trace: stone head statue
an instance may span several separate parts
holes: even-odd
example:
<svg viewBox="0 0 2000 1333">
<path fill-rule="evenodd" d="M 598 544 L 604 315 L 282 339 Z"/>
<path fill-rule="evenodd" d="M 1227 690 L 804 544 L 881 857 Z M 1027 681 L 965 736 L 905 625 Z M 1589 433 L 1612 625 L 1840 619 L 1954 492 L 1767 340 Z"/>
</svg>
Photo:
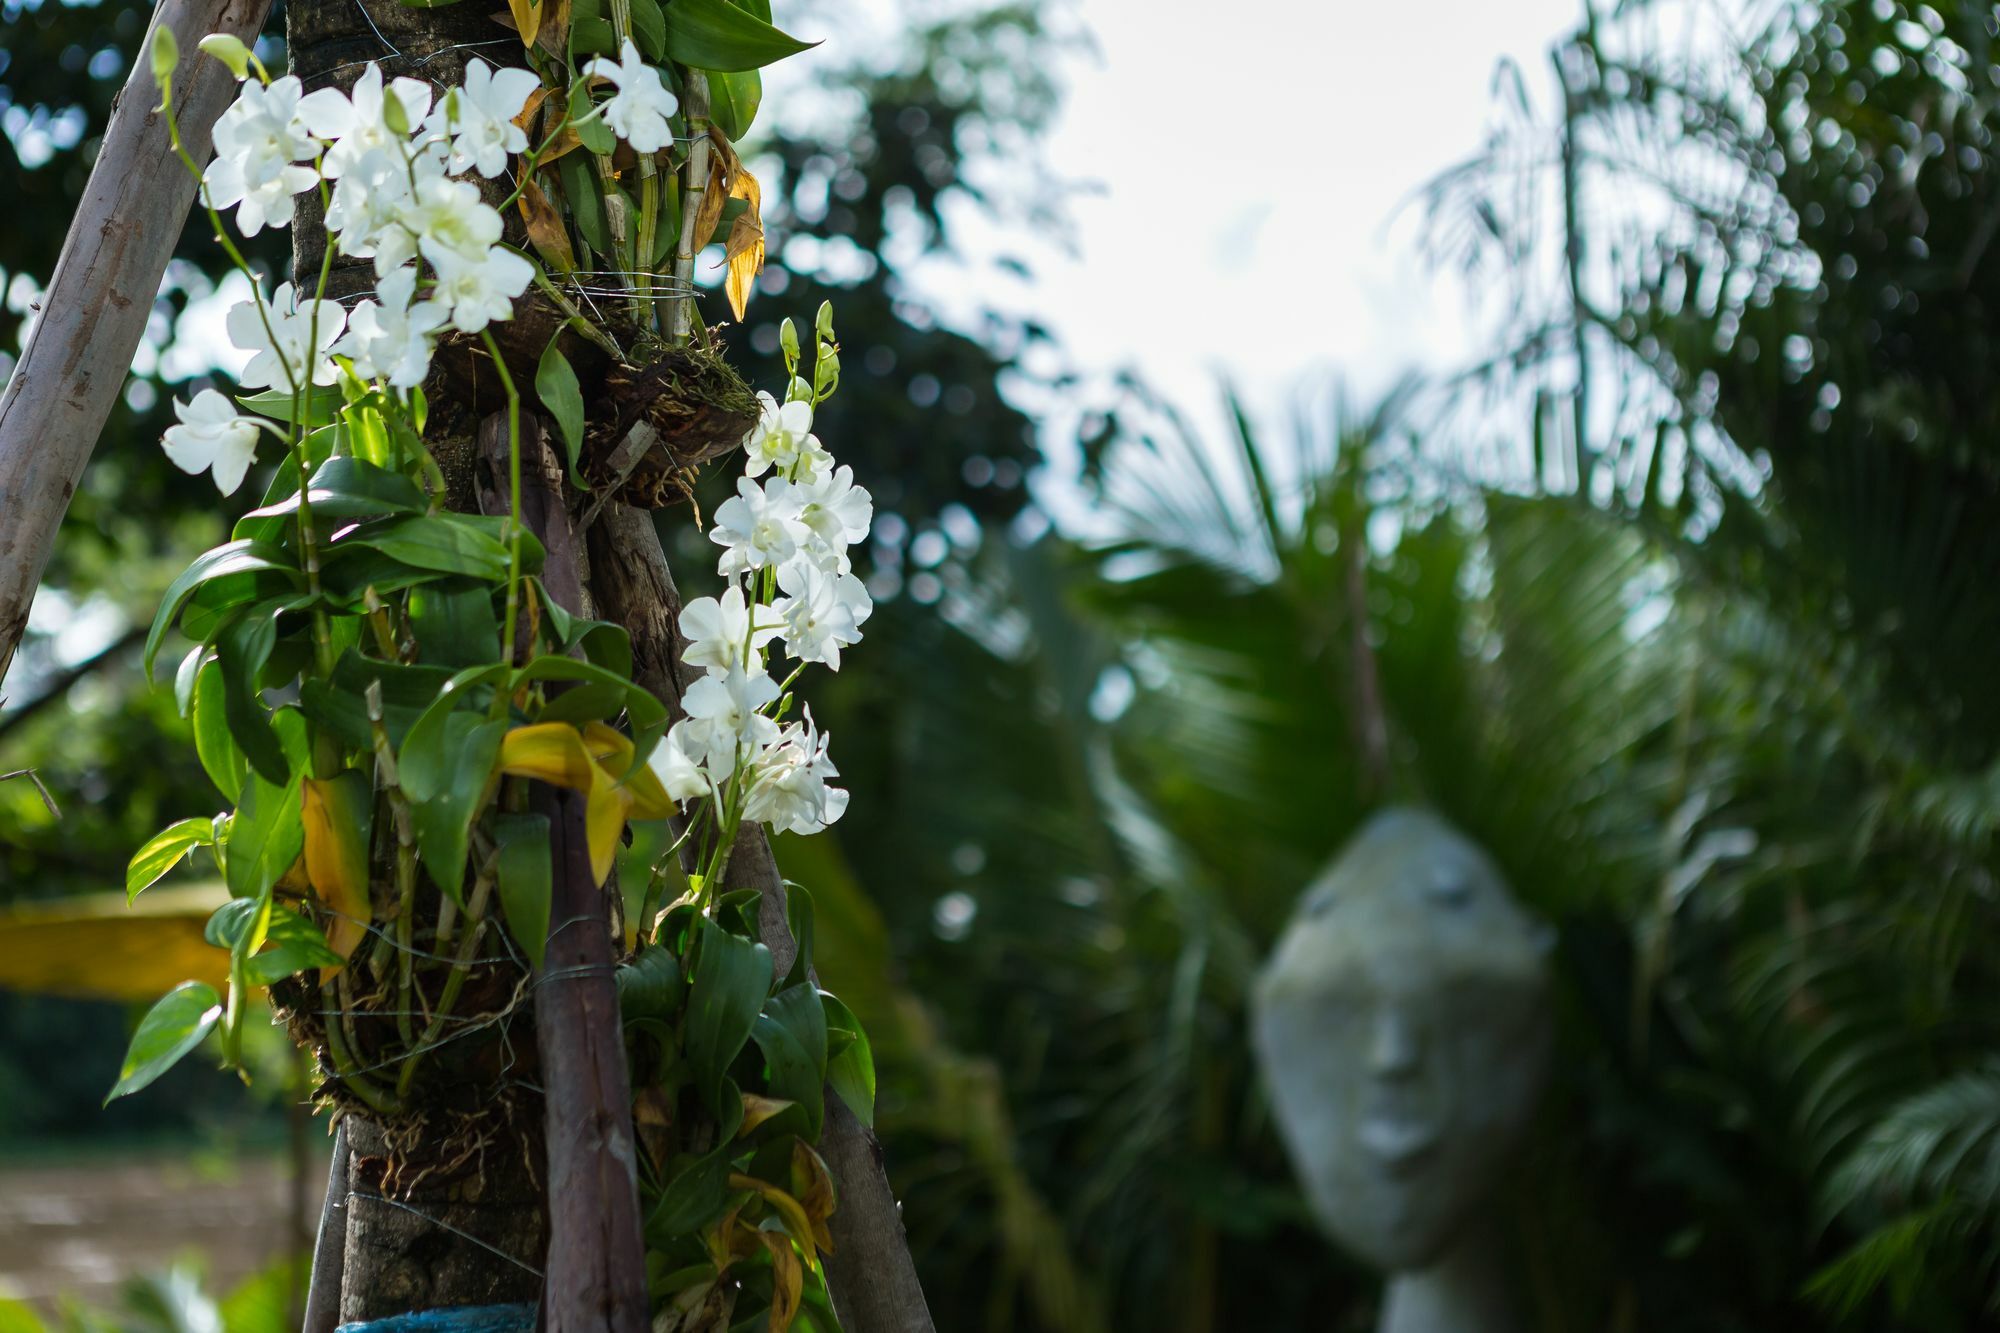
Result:
<svg viewBox="0 0 2000 1333">
<path fill-rule="evenodd" d="M 1428 813 L 1396 809 L 1373 817 L 1308 891 L 1255 986 L 1253 1038 L 1283 1138 L 1315 1214 L 1325 1230 L 1345 1248 L 1395 1274 L 1439 1265 L 1484 1204 L 1529 1119 L 1545 1073 L 1550 1042 L 1546 971 L 1550 935 L 1513 901 L 1489 856 L 1441 819 Z"/>
</svg>

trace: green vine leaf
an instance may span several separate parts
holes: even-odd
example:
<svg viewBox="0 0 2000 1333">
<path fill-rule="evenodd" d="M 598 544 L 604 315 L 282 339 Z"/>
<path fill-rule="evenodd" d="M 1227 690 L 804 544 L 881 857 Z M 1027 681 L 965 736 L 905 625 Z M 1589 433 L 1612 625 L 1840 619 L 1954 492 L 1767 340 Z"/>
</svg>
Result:
<svg viewBox="0 0 2000 1333">
<path fill-rule="evenodd" d="M 211 985 L 192 981 L 183 983 L 160 999 L 145 1015 L 134 1034 L 121 1067 L 119 1079 L 106 1098 L 106 1103 L 147 1087 L 199 1045 L 223 1014 L 219 995 Z"/>
<path fill-rule="evenodd" d="M 245 975 L 250 985 L 267 986 L 311 967 L 330 968 L 341 966 L 343 959 L 311 921 L 294 911 L 273 906 L 268 920 L 263 949 L 246 958 Z M 264 904 L 258 898 L 233 899 L 217 908 L 204 927 L 204 938 L 214 946 L 234 951 L 246 931 L 251 930 Z"/>
<path fill-rule="evenodd" d="M 204 817 L 190 817 L 176 822 L 154 836 L 135 853 L 128 865 L 126 876 L 128 904 L 186 857 L 195 847 L 212 845 L 214 838 L 212 820 Z"/>
<path fill-rule="evenodd" d="M 233 805 L 239 800 L 248 769 L 246 758 L 230 734 L 226 714 L 226 688 L 219 662 L 210 661 L 200 668 L 194 684 L 191 713 L 192 727 L 197 756 L 205 771 L 225 798 Z"/>
<path fill-rule="evenodd" d="M 285 783 L 272 783 L 253 773 L 246 785 L 226 843 L 225 879 L 233 897 L 261 898 L 299 858 L 303 849 L 300 781 L 296 773 Z M 303 769 L 304 719 L 296 712 L 286 708 L 278 716 L 275 723 L 287 750 L 296 749 Z"/>
</svg>

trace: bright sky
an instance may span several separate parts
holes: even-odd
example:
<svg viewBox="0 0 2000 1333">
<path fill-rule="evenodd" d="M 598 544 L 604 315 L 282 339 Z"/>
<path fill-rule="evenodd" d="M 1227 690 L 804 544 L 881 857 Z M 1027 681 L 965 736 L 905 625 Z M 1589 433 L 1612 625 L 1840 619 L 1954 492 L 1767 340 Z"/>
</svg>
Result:
<svg viewBox="0 0 2000 1333">
<path fill-rule="evenodd" d="M 1549 45 L 1579 17 L 1578 0 L 1440 0 L 1408 5 L 1244 0 L 1217 6 L 1174 0 L 1083 0 L 1078 11 L 1098 42 L 1100 59 L 1079 61 L 1048 155 L 1057 175 L 1096 186 L 1071 204 L 1081 255 L 1038 261 L 1036 284 L 1015 298 L 1053 327 L 1082 369 L 1103 372 L 1130 365 L 1196 416 L 1212 420 L 1218 372 L 1231 376 L 1260 411 L 1276 413 L 1297 390 L 1340 372 L 1364 403 L 1412 367 L 1456 367 L 1471 353 L 1462 299 L 1451 283 L 1432 278 L 1413 251 L 1411 213 L 1397 211 L 1434 174 L 1477 149 L 1487 122 L 1493 73 L 1503 55 L 1520 62 L 1533 93 L 1547 95 Z M 992 275 L 975 269 L 925 275 L 949 306 L 975 284 L 992 300 Z"/>
</svg>

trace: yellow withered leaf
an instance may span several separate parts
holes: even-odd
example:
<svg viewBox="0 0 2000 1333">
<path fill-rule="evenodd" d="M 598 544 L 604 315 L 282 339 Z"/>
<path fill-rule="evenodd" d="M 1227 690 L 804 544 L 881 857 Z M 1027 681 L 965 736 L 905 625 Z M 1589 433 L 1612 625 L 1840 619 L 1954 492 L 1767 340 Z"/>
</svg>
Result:
<svg viewBox="0 0 2000 1333">
<path fill-rule="evenodd" d="M 535 0 L 508 0 L 508 7 L 524 46 L 532 48 L 539 32 L 544 8 Z"/>
<path fill-rule="evenodd" d="M 540 723 L 515 728 L 503 737 L 500 752 L 500 768 L 503 773 L 531 778 L 568 789 L 587 792 L 593 784 L 596 766 L 576 729 L 566 723 Z"/>
<path fill-rule="evenodd" d="M 559 215 L 544 193 L 532 178 L 523 182 L 518 204 L 524 219 L 529 240 L 543 261 L 562 274 L 575 269 L 574 255 L 567 232 Z"/>
<path fill-rule="evenodd" d="M 802 1140 L 795 1140 L 790 1173 L 793 1194 L 798 1200 L 810 1224 L 814 1241 L 822 1253 L 831 1253 L 834 1247 L 827 1223 L 836 1207 L 836 1192 L 830 1170 L 814 1149 Z"/>
<path fill-rule="evenodd" d="M 628 797 L 630 817 L 638 819 L 663 819 L 675 814 L 675 808 L 657 774 L 645 766 L 633 769 L 634 745 L 630 738 L 601 722 L 590 722 L 586 726 L 583 733 L 585 744 L 592 757 L 606 772 L 614 784 L 622 783 L 622 789 Z"/>
<path fill-rule="evenodd" d="M 740 165 L 730 188 L 731 197 L 744 199 L 746 207 L 733 221 L 726 249 L 726 292 L 736 319 L 742 322 L 755 278 L 763 268 L 766 250 L 764 229 L 761 220 L 761 190 L 755 176 Z"/>
<path fill-rule="evenodd" d="M 769 1333 L 787 1333 L 799 1310 L 803 1279 L 803 1267 L 797 1253 L 788 1239 L 783 1235 L 760 1229 L 756 1235 L 770 1254 L 773 1274 L 769 1316 Z"/>
<path fill-rule="evenodd" d="M 732 1190 L 751 1190 L 765 1199 L 778 1214 L 786 1230 L 801 1247 L 811 1252 L 817 1244 L 813 1229 L 804 1209 L 798 1200 L 781 1188 L 761 1179 L 740 1172 L 731 1172 L 727 1183 Z"/>
<path fill-rule="evenodd" d="M 703 1243 L 712 1264 L 719 1273 L 726 1273 L 736 1262 L 747 1259 L 758 1253 L 761 1247 L 756 1237 L 757 1228 L 742 1219 L 743 1204 L 739 1203 L 703 1235 Z"/>
<path fill-rule="evenodd" d="M 566 58 L 566 42 L 571 19 L 572 0 L 542 0 L 543 12 L 535 43 L 554 59 L 561 60 Z"/>
<path fill-rule="evenodd" d="M 571 152 L 581 148 L 581 141 L 573 128 L 566 126 L 559 131 L 538 156 L 537 161 L 538 168 L 547 166 Z"/>
<path fill-rule="evenodd" d="M 532 90 L 521 111 L 513 119 L 512 123 L 530 136 L 531 142 L 534 135 L 534 119 L 551 90 L 545 85 Z M 564 8 L 567 9 L 567 0 L 564 0 Z"/>
<path fill-rule="evenodd" d="M 734 149 L 719 129 L 711 125 L 709 132 L 711 147 L 709 158 L 709 176 L 695 222 L 693 252 L 699 252 L 712 240 L 740 164 Z"/>
<path fill-rule="evenodd" d="M 365 936 L 372 913 L 369 885 L 368 852 L 372 814 L 373 792 L 367 776 L 356 770 L 347 770 L 327 779 L 306 778 L 301 786 L 305 875 L 313 892 L 334 916 L 327 937 L 331 949 L 347 960 Z"/>
<path fill-rule="evenodd" d="M 794 1101 L 787 1099 L 771 1098 L 747 1092 L 742 1094 L 743 1118 L 737 1137 L 746 1137 L 773 1116 L 795 1105 Z"/>
<path fill-rule="evenodd" d="M 584 794 L 586 836 L 595 882 L 602 884 L 612 869 L 622 831 L 629 818 L 663 818 L 675 808 L 651 768 L 639 768 L 622 786 L 619 779 L 631 768 L 634 749 L 631 740 L 605 724 L 592 722 L 580 733 L 567 723 L 542 723 L 517 728 L 503 737 L 500 760 L 501 772 L 531 778 Z"/>
</svg>

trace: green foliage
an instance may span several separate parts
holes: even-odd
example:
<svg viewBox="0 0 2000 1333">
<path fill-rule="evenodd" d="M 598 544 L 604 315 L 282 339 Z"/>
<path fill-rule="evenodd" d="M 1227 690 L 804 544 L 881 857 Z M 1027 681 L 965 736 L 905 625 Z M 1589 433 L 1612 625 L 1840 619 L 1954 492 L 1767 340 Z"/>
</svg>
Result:
<svg viewBox="0 0 2000 1333">
<path fill-rule="evenodd" d="M 728 0 L 674 0 L 666 7 L 662 43 L 664 51 L 675 60 L 695 68 L 730 73 L 755 70 L 818 44 L 802 42 L 773 27 L 767 20 Z"/>
<path fill-rule="evenodd" d="M 197 982 L 184 983 L 168 993 L 147 1012 L 134 1034 L 115 1085 L 106 1100 L 128 1095 L 149 1085 L 200 1044 L 222 1016 L 221 999 L 213 987 Z"/>
<path fill-rule="evenodd" d="M 790 915 L 799 953 L 787 977 L 775 978 L 771 953 L 759 938 L 755 891 L 724 896 L 706 913 L 689 898 L 669 908 L 654 936 L 617 973 L 633 1078 L 640 1145 L 640 1189 L 653 1300 L 696 1310 L 716 1291 L 738 1283 L 737 1312 L 753 1320 L 768 1309 L 773 1328 L 789 1324 L 803 1306 L 831 1314 L 819 1255 L 831 1247 L 826 1223 L 836 1203 L 831 1175 L 814 1148 L 823 1124 L 832 1019 L 845 1021 L 845 1076 L 831 1080 L 838 1096 L 875 1082 L 866 1039 L 848 1008 L 811 982 L 813 938 L 811 897 L 797 885 L 789 886 Z"/>
</svg>

